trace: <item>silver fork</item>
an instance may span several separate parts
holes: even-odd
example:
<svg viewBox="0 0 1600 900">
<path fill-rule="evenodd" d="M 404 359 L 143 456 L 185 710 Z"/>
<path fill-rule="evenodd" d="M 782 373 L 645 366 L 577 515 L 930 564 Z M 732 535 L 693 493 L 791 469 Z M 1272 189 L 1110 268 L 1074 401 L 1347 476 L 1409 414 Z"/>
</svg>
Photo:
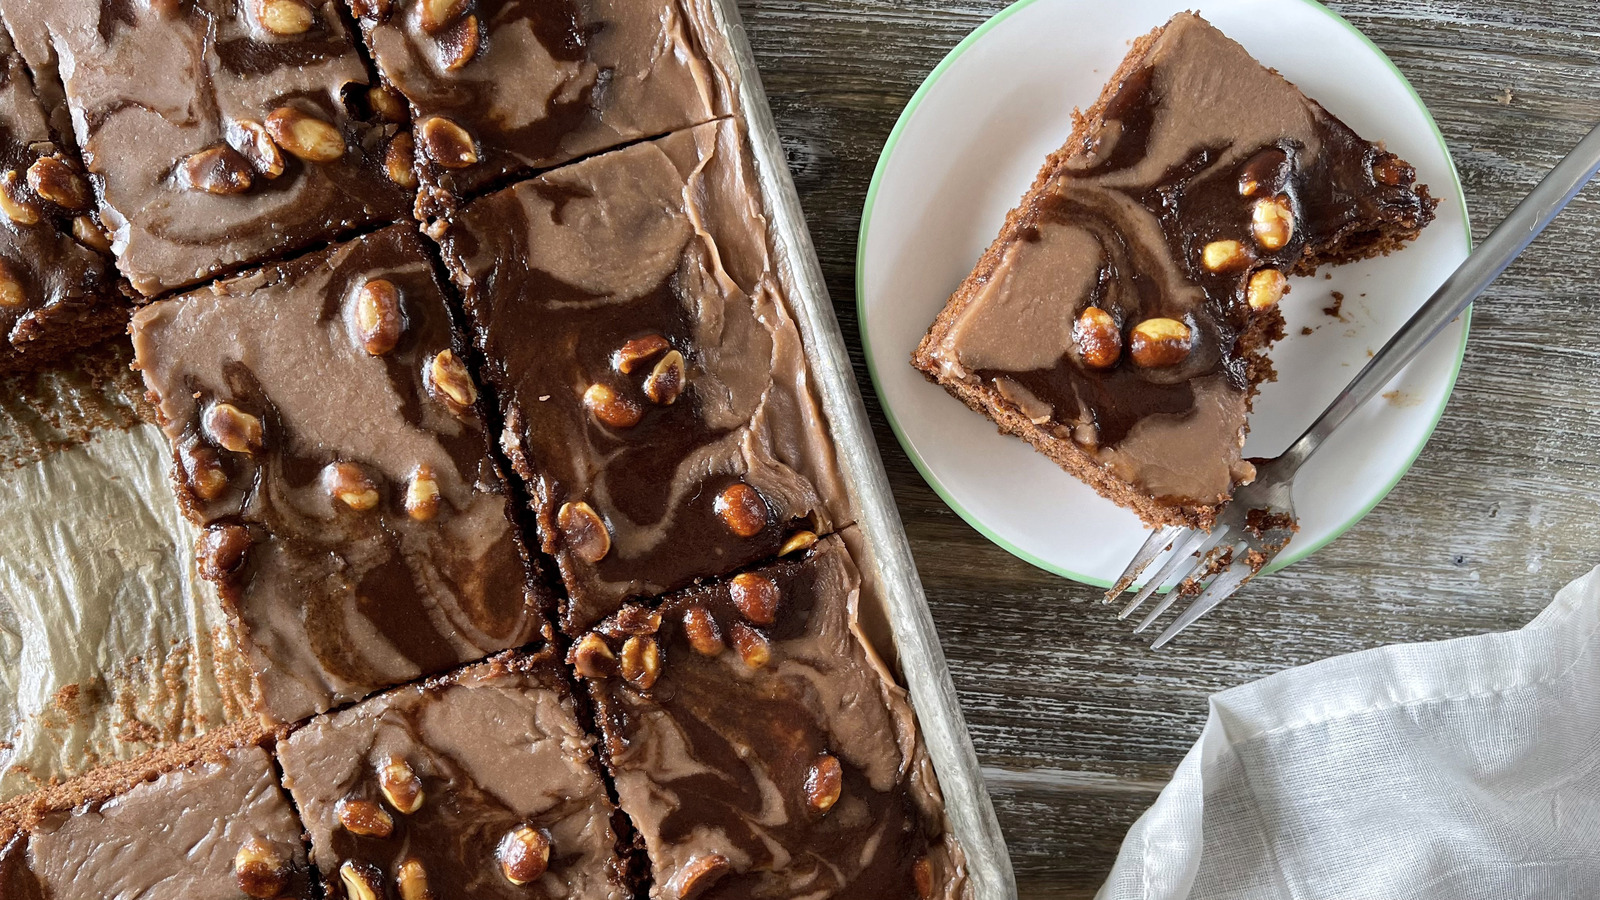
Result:
<svg viewBox="0 0 1600 900">
<path fill-rule="evenodd" d="M 1151 646 L 1157 650 L 1245 585 L 1287 545 L 1297 528 L 1292 499 L 1293 476 L 1348 416 L 1387 385 L 1444 327 L 1467 308 L 1564 208 L 1600 168 L 1600 129 L 1598 125 L 1543 179 L 1414 314 L 1286 452 L 1270 460 L 1257 462 L 1257 479 L 1239 489 L 1218 516 L 1211 532 L 1174 526 L 1158 529 L 1150 536 L 1104 598 L 1108 603 L 1133 586 L 1140 575 L 1170 549 L 1165 562 L 1118 614 L 1120 619 L 1128 618 L 1165 584 L 1176 583 L 1134 629 L 1136 634 L 1146 630 L 1183 595 L 1195 598 Z"/>
</svg>

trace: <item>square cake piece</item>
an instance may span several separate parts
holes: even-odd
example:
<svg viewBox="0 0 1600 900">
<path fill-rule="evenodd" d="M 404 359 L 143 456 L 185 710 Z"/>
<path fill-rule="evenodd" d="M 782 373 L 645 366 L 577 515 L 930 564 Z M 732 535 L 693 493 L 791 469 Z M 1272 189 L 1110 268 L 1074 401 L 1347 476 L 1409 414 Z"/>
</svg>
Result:
<svg viewBox="0 0 1600 900">
<path fill-rule="evenodd" d="M 1148 523 L 1208 527 L 1237 485 L 1253 479 L 1254 469 L 1241 455 L 1252 397 L 1273 372 L 1265 350 L 1283 331 L 1278 304 L 1289 276 L 1398 249 L 1432 220 L 1435 203 L 1405 161 L 1369 142 L 1197 15 L 1186 12 L 1137 41 L 1095 105 L 1080 115 L 1066 145 L 1051 156 L 999 235 L 946 305 L 912 357 L 914 365 L 957 397 Z"/>
<path fill-rule="evenodd" d="M 351 0 L 380 76 L 408 100 L 416 120 L 415 140 L 422 186 L 418 214 L 425 218 L 445 211 L 460 197 L 508 175 L 548 167 L 619 144 L 680 130 L 730 112 L 726 82 L 713 60 L 725 55 L 706 0 L 544 0 L 532 3 L 507 0 Z M 705 41 L 717 41 L 714 53 Z"/>
<path fill-rule="evenodd" d="M 302 838 L 303 826 L 279 785 L 277 771 L 268 752 L 253 743 L 223 748 L 203 738 L 201 748 L 165 750 L 167 759 L 186 753 L 194 759 L 146 780 L 124 778 L 124 772 L 141 764 L 114 764 L 59 787 L 27 813 L 32 819 L 0 855 L 0 893 L 10 900 L 105 900 L 109 898 L 140 898 L 144 900 L 295 900 L 317 897 Z"/>
<path fill-rule="evenodd" d="M 652 864 L 655 900 L 738 898 L 952 898 L 966 896 L 963 854 L 946 830 L 942 801 L 907 699 L 857 628 L 860 576 L 838 535 L 822 539 L 808 554 L 672 595 L 655 607 L 632 603 L 574 644 L 570 658 L 594 699 L 620 804 L 641 836 Z"/>
<path fill-rule="evenodd" d="M 508 654 L 429 683 L 404 687 L 310 722 L 279 744 L 279 760 L 312 839 L 314 860 L 323 873 L 330 900 L 437 897 L 518 900 L 624 900 L 631 897 L 611 820 L 614 813 L 593 755 L 593 740 L 578 723 L 562 666 L 546 653 L 538 656 Z"/>
<path fill-rule="evenodd" d="M 143 308 L 132 324 L 136 357 L 176 453 L 175 479 L 181 503 L 204 531 L 198 551 L 202 575 L 217 581 L 259 688 L 264 713 L 289 722 L 385 688 L 533 641 L 545 631 L 546 592 L 530 574 L 477 406 L 477 391 L 461 360 L 440 284 L 414 226 L 402 225 Z"/>
<path fill-rule="evenodd" d="M 766 227 L 737 124 L 724 120 L 573 164 L 473 202 L 454 219 L 443 242 L 465 297 L 474 341 L 485 357 L 484 377 L 494 388 L 506 422 L 501 444 L 533 496 L 545 550 L 557 559 L 572 598 L 563 624 L 575 634 L 617 609 L 626 597 L 657 594 L 771 555 L 798 532 L 822 533 L 850 520 L 829 437 L 811 389 L 798 331 L 785 305 L 766 241 Z"/>
<path fill-rule="evenodd" d="M 358 120 L 347 108 L 347 99 L 365 94 L 368 74 L 336 0 L 253 2 L 231 0 L 119 3 L 0 0 L 0 9 L 60 133 L 73 135 L 99 193 L 100 208 L 120 268 L 137 291 L 149 297 L 335 238 L 362 225 L 405 218 L 412 198 L 386 175 L 384 157 L 394 126 Z"/>
<path fill-rule="evenodd" d="M 0 92 L 0 373 L 36 368 L 71 351 L 87 347 L 125 327 L 128 307 L 115 283 L 109 259 L 70 236 L 104 246 L 103 232 L 89 214 L 94 198 L 76 163 L 57 147 L 23 61 L 1 32 Z"/>
</svg>

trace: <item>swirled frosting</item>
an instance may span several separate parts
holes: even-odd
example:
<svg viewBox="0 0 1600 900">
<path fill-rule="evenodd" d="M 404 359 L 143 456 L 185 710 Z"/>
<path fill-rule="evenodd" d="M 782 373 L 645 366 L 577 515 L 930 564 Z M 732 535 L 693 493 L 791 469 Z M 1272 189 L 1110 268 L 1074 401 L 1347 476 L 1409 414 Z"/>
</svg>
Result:
<svg viewBox="0 0 1600 900">
<path fill-rule="evenodd" d="M 6 179 L 3 190 L 38 213 L 35 221 L 21 221 L 10 215 L 0 216 L 0 295 L 0 337 L 8 343 L 0 348 L 0 372 L 32 366 L 68 350 L 84 347 L 126 323 L 126 307 L 114 285 L 109 260 L 69 237 L 73 214 L 86 214 L 89 209 L 69 210 L 38 194 L 24 175 L 43 157 L 61 161 L 81 177 L 53 141 L 43 109 L 35 96 L 27 70 L 5 34 L 0 31 L 0 176 Z"/>
<path fill-rule="evenodd" d="M 623 663 L 619 669 L 588 673 L 620 804 L 644 840 L 652 864 L 657 900 L 837 897 L 963 897 L 966 889 L 962 853 L 945 832 L 941 801 L 909 705 L 857 627 L 860 576 L 838 535 L 821 540 L 803 560 L 778 562 L 750 573 L 770 584 L 777 600 L 771 615 L 755 616 L 735 598 L 736 583 L 724 581 L 673 594 L 655 609 L 659 619 L 631 605 L 594 631 Z M 657 649 L 658 672 L 646 680 L 629 671 L 630 641 L 648 641 Z M 838 763 L 832 787 L 816 784 L 819 759 Z M 747 652 L 752 631 L 768 658 L 754 665 Z M 824 808 L 815 797 L 820 793 L 832 798 Z M 576 659 L 580 674 L 592 663 Z"/>
<path fill-rule="evenodd" d="M 989 251 L 950 302 L 915 357 L 917 366 L 1059 459 L 1070 446 L 1117 482 L 1160 504 L 1203 508 L 1224 502 L 1254 471 L 1241 457 L 1250 397 L 1273 374 L 1263 349 L 1283 331 L 1277 304 L 1283 276 L 1394 249 L 1431 220 L 1433 203 L 1409 166 L 1364 139 L 1199 16 L 1185 12 L 1138 44 L 1091 113 L 1080 116 L 1072 138 L 1048 163 Z M 1135 344 L 1137 327 L 1151 319 L 1176 323 L 1191 336 L 1179 359 L 1142 360 Z M 1105 342 L 1122 350 L 1111 362 L 1087 358 L 1078 320 L 1091 306 L 1106 315 Z M 1252 306 L 1250 284 L 1258 273 L 1271 280 Z M 1117 499 L 1128 499 L 1101 478 L 1091 482 Z"/>
<path fill-rule="evenodd" d="M 430 155 L 424 134 L 418 135 L 422 215 L 444 211 L 456 199 L 508 175 L 543 168 L 630 141 L 673 132 L 730 112 L 727 87 L 707 41 L 721 41 L 706 0 L 484 0 L 461 4 L 447 23 L 430 22 L 421 0 L 400 0 L 389 4 L 366 4 L 360 22 L 379 74 L 408 100 L 419 123 L 440 116 L 461 127 L 474 142 L 476 161 L 463 166 L 442 165 Z"/>
<path fill-rule="evenodd" d="M 186 0 L 182 2 L 3 0 L 0 7 L 20 52 L 35 73 L 58 132 L 75 136 L 83 161 L 98 187 L 101 217 L 111 233 L 118 266 L 137 290 L 149 297 L 337 237 L 371 222 L 395 221 L 405 216 L 410 196 L 388 178 L 382 165 L 389 131 L 351 115 L 346 95 L 365 90 L 369 78 L 336 0 L 312 3 L 310 25 L 300 34 L 274 35 L 256 17 L 263 4 L 218 0 Z M 282 174 L 255 171 L 249 189 L 237 193 L 215 194 L 185 184 L 182 164 L 192 156 L 211 149 L 249 150 L 246 123 L 261 125 L 286 106 L 333 125 L 345 147 L 332 161 L 312 162 L 282 148 Z"/>
<path fill-rule="evenodd" d="M 725 120 L 564 167 L 471 203 L 454 220 L 444 243 L 465 294 L 470 326 L 506 420 L 502 446 L 531 489 L 546 550 L 558 559 L 571 596 L 565 627 L 578 631 L 616 609 L 627 596 L 656 594 L 773 554 L 789 532 L 802 527 L 821 533 L 849 520 L 832 448 L 810 387 L 799 335 L 783 299 L 765 240 L 766 227 L 736 123 Z M 653 401 L 644 387 L 669 347 L 684 360 L 681 394 L 669 402 Z M 718 514 L 718 496 L 739 483 L 759 493 L 751 526 L 740 533 Z M 604 545 L 563 525 L 561 510 L 569 504 L 585 503 L 604 525 Z M 598 383 L 636 412 L 608 422 L 586 405 L 586 393 Z M 630 340 L 661 338 L 661 350 L 624 373 L 616 356 Z"/>
<path fill-rule="evenodd" d="M 348 861 L 375 866 L 386 883 L 395 883 L 404 860 L 417 860 L 434 895 L 512 900 L 620 900 L 632 896 L 622 880 L 610 817 L 614 811 L 594 763 L 593 740 L 579 725 L 559 664 L 548 657 L 506 656 L 429 683 L 404 687 L 310 722 L 278 746 L 286 780 L 310 833 L 315 864 L 329 877 Z M 541 830 L 549 842 L 549 867 L 535 880 L 516 886 L 503 876 L 496 850 L 503 837 L 522 825 Z M 394 826 L 389 835 L 357 835 L 340 825 L 339 803 L 352 800 L 369 802 L 388 811 Z M 378 771 L 395 759 L 403 763 L 422 791 L 415 810 L 403 814 L 386 798 Z"/>
<path fill-rule="evenodd" d="M 289 722 L 390 686 L 526 643 L 541 631 L 543 595 L 532 586 L 478 412 L 450 406 L 431 379 L 432 363 L 453 346 L 449 313 L 419 236 L 409 226 L 394 226 L 367 237 L 140 309 L 133 322 L 135 354 L 179 458 L 176 474 L 180 497 L 206 533 L 200 549 L 202 571 L 219 582 L 268 713 Z M 358 302 L 362 289 L 377 279 L 397 289 L 400 328 L 393 349 L 375 356 L 361 343 Z M 223 403 L 259 422 L 258 447 L 242 452 L 228 447 L 229 436 L 208 423 Z M 338 465 L 352 465 L 375 493 L 370 508 L 358 509 L 338 498 L 332 478 Z M 413 482 L 425 466 L 433 478 L 437 511 L 423 521 L 406 507 Z M 214 469 L 226 481 L 208 491 L 200 485 Z"/>
</svg>

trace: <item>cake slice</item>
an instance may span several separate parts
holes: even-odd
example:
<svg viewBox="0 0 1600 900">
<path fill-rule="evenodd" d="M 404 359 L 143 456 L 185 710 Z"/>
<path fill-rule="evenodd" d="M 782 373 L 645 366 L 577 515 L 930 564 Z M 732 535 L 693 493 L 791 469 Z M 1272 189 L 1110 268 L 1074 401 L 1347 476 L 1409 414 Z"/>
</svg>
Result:
<svg viewBox="0 0 1600 900">
<path fill-rule="evenodd" d="M 216 582 L 259 690 L 262 713 L 289 723 L 386 688 L 535 641 L 545 632 L 549 593 L 530 566 L 509 512 L 507 491 L 492 457 L 475 387 L 463 364 L 441 285 L 415 228 L 398 224 L 355 240 L 144 307 L 132 318 L 133 346 L 161 423 L 175 450 L 174 482 L 181 505 L 203 532 L 197 550 L 201 575 Z"/>
<path fill-rule="evenodd" d="M 1148 523 L 1208 527 L 1236 487 L 1253 479 L 1254 469 L 1241 455 L 1252 396 L 1274 373 L 1265 351 L 1284 332 L 1279 303 L 1289 275 L 1398 250 L 1432 220 L 1435 204 L 1409 164 L 1358 134 L 1195 13 L 1183 13 L 1136 42 L 1095 105 L 1079 115 L 1067 144 L 1051 156 L 986 253 L 948 302 L 913 355 L 914 365 L 957 397 Z"/>
<path fill-rule="evenodd" d="M 135 760 L 113 764 L 0 807 L 0 897 L 18 900 L 103 900 L 107 898 L 141 898 L 145 900 L 305 900 L 320 896 L 302 839 L 302 825 L 278 781 L 277 771 L 264 745 L 271 737 L 240 724 Z"/>
<path fill-rule="evenodd" d="M 593 755 L 593 742 L 578 721 L 574 700 L 558 659 L 548 651 L 540 654 L 506 654 L 433 681 L 400 688 L 335 713 L 318 717 L 277 745 L 284 776 L 310 834 L 313 859 L 323 874 L 328 900 L 364 900 L 468 897 L 489 900 L 627 900 L 633 893 L 611 821 L 614 811 Z"/>
<path fill-rule="evenodd" d="M 946 830 L 941 798 L 908 702 L 862 634 L 856 617 L 861 581 L 841 535 L 824 537 L 809 552 L 672 595 L 657 606 L 632 603 L 575 643 L 569 658 L 590 689 L 621 808 L 630 816 L 653 865 L 652 900 L 863 898 L 942 900 L 969 897 L 962 851 Z"/>
<path fill-rule="evenodd" d="M 828 532 L 851 519 L 825 423 L 814 395 L 797 325 L 787 310 L 740 127 L 723 119 L 578 162 L 473 201 L 455 215 L 442 244 L 464 296 L 470 334 L 484 357 L 482 375 L 498 399 L 505 424 L 500 440 L 513 468 L 528 486 L 546 552 L 556 559 L 569 593 L 562 626 L 575 635 L 618 609 L 629 596 L 652 596 L 771 557 L 790 540 Z"/>
</svg>

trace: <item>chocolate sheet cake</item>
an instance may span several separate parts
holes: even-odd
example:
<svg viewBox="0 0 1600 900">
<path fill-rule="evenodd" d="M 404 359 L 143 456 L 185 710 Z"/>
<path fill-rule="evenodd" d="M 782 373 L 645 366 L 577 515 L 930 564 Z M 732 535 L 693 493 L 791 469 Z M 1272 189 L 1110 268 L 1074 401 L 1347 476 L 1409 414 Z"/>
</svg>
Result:
<svg viewBox="0 0 1600 900">
<path fill-rule="evenodd" d="M 350 103 L 366 94 L 368 74 L 337 2 L 202 0 L 145 3 L 0 0 L 0 10 L 23 58 L 31 66 L 58 133 L 74 136 L 98 194 L 100 214 L 110 233 L 118 266 L 140 293 L 152 296 L 331 239 L 370 223 L 395 221 L 406 215 L 412 195 L 393 182 L 382 163 L 397 126 L 352 115 Z"/>
<path fill-rule="evenodd" d="M 421 184 L 418 212 L 424 218 L 447 211 L 456 201 L 503 177 L 544 168 L 630 141 L 657 136 L 698 124 L 730 112 L 725 80 L 709 59 L 705 41 L 720 40 L 705 0 L 459 0 L 444 3 L 421 0 L 351 0 L 379 74 L 411 105 L 416 123 L 414 138 Z"/>
<path fill-rule="evenodd" d="M 839 536 L 829 536 L 805 554 L 668 597 L 657 607 L 632 603 L 575 643 L 569 658 L 593 695 L 618 796 L 648 850 L 655 878 L 651 896 L 660 900 L 829 897 L 942 898 L 962 895 L 962 859 L 944 833 L 940 800 L 906 700 L 860 633 L 855 619 L 860 578 Z"/>
<path fill-rule="evenodd" d="M 198 551 L 202 574 L 218 582 L 253 670 L 266 713 L 291 722 L 394 684 L 437 672 L 540 638 L 548 598 L 529 572 L 477 406 L 476 386 L 461 360 L 440 285 L 414 228 L 395 226 L 358 240 L 147 306 L 132 321 L 136 357 L 177 455 L 175 478 L 182 503 L 204 531 Z"/>
<path fill-rule="evenodd" d="M 738 125 L 727 119 L 567 166 L 474 202 L 454 219 L 443 243 L 464 295 L 472 333 L 507 425 L 502 445 L 532 494 L 546 551 L 557 559 L 571 597 L 563 623 L 576 632 L 614 611 L 628 596 L 653 595 L 771 555 L 799 532 L 823 533 L 849 520 L 832 450 L 810 387 L 799 338 L 776 279 Z"/>
<path fill-rule="evenodd" d="M 405 900 L 426 896 L 518 900 L 623 900 L 632 896 L 611 823 L 614 812 L 593 757 L 593 742 L 580 725 L 560 662 L 547 652 L 536 656 L 510 654 L 424 684 L 400 688 L 339 712 L 316 718 L 278 745 L 285 778 L 306 823 L 330 900 L 371 900 L 396 895 Z"/>
<path fill-rule="evenodd" d="M 0 31 L 0 374 L 43 366 L 72 351 L 87 347 L 125 327 L 128 306 L 116 285 L 108 258 L 94 248 L 110 247 L 92 212 L 93 196 L 78 163 L 54 142 L 43 110 L 34 93 L 30 75 L 5 34 Z"/>
<path fill-rule="evenodd" d="M 1197 15 L 1184 12 L 1136 43 L 1094 107 L 1079 115 L 1067 145 L 1051 156 L 995 241 L 945 307 L 913 355 L 914 365 L 958 398 L 1151 524 L 1209 525 L 1237 485 L 1253 478 L 1253 468 L 1241 456 L 1252 395 L 1274 372 L 1265 350 L 1284 330 L 1279 303 L 1288 276 L 1399 249 L 1431 221 L 1435 204 L 1409 164 L 1365 139 Z"/>
<path fill-rule="evenodd" d="M 215 586 L 228 621 L 213 630 L 215 658 L 240 675 L 235 720 L 147 738 L 159 749 L 0 805 L 0 900 L 432 900 L 464 896 L 524 900 L 968 898 L 972 891 L 911 706 L 858 623 L 860 538 L 780 270 L 711 0 L 0 0 L 5 30 L 16 41 L 0 96 L 0 323 L 33 351 L 88 338 L 105 297 L 132 340 L 104 358 L 149 389 L 126 425 L 172 446 L 173 535 L 195 526 L 194 573 Z M 153 664 L 138 670 L 180 697 L 185 676 Z"/>
</svg>

